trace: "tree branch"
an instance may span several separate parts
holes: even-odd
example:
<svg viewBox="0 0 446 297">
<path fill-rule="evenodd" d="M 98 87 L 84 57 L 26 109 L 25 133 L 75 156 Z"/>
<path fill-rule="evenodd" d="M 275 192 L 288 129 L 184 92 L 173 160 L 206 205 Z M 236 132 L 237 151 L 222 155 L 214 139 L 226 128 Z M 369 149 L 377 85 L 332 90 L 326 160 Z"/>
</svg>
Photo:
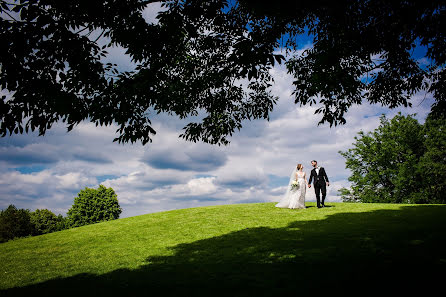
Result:
<svg viewBox="0 0 446 297">
<path fill-rule="evenodd" d="M 85 27 L 77 32 L 74 33 L 77 34 L 78 34 L 86 30 L 87 28 L 88 30 L 88 26 L 85 26 Z"/>
<path fill-rule="evenodd" d="M 16 19 L 10 14 L 6 11 L 2 11 L 9 16 L 13 21 L 18 22 L 23 22 Z"/>
<path fill-rule="evenodd" d="M 103 34 L 104 34 L 106 30 L 104 28 L 102 32 L 94 41 L 96 43 L 100 38 L 100 36 L 101 38 Z"/>
</svg>

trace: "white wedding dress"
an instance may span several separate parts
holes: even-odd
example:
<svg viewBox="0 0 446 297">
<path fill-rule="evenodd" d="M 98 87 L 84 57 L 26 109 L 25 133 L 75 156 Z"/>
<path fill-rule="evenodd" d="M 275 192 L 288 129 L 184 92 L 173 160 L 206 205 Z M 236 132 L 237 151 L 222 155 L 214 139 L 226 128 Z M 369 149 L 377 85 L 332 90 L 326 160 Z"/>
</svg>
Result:
<svg viewBox="0 0 446 297">
<path fill-rule="evenodd" d="M 287 190 L 284 196 L 280 202 L 275 205 L 276 207 L 283 208 L 288 208 L 292 209 L 301 208 L 306 208 L 305 205 L 306 184 L 303 172 L 297 172 L 294 170 L 290 178 Z M 299 188 L 296 190 L 292 190 L 291 187 L 292 182 L 296 179 L 296 173 L 297 175 L 297 180 L 299 184 Z"/>
</svg>

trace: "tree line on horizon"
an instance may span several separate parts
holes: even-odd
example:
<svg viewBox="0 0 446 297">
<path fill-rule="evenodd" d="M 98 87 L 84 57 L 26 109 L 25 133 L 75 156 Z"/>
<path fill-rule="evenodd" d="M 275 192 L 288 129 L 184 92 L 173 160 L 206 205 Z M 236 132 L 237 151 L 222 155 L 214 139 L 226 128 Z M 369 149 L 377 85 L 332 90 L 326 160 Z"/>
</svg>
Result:
<svg viewBox="0 0 446 297">
<path fill-rule="evenodd" d="M 32 212 L 28 209 L 20 209 L 11 204 L 4 210 L 0 210 L 0 243 L 19 237 L 33 236 L 50 233 L 67 229 L 111 220 L 118 219 L 122 211 L 118 201 L 117 196 L 113 189 L 101 185 L 96 189 L 87 187 L 79 192 L 72 206 L 68 211 L 66 218 L 60 214 L 56 216 L 54 213 L 47 209 L 37 209 Z"/>
</svg>

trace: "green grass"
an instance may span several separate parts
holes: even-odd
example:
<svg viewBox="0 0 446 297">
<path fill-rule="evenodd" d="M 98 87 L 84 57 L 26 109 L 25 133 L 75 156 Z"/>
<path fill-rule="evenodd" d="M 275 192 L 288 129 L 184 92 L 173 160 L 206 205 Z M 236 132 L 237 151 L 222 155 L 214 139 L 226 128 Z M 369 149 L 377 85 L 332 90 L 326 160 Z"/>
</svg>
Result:
<svg viewBox="0 0 446 297">
<path fill-rule="evenodd" d="M 309 208 L 302 210 L 277 209 L 273 203 L 260 203 L 205 207 L 163 212 L 116 220 L 39 236 L 14 240 L 0 245 L 0 296 L 44 295 L 49 296 L 134 296 L 139 295 L 170 296 L 282 296 L 293 292 L 299 295 L 313 295 L 334 293 L 372 295 L 385 289 L 389 292 L 427 293 L 435 289 L 444 290 L 443 280 L 446 263 L 446 205 L 349 204 L 345 203 L 332 203 L 330 208 L 318 209 L 311 203 Z"/>
</svg>

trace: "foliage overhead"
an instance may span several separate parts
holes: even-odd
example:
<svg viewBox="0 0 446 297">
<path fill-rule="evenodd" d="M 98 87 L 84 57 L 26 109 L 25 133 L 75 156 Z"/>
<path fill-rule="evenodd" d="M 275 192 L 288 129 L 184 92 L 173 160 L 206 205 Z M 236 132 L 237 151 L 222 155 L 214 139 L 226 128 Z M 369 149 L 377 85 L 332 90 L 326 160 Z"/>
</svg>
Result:
<svg viewBox="0 0 446 297">
<path fill-rule="evenodd" d="M 98 189 L 86 188 L 78 193 L 78 196 L 74 198 L 74 203 L 68 211 L 67 216 L 68 224 L 72 227 L 76 227 L 111 220 L 118 219 L 122 211 L 122 210 L 118 202 L 117 196 L 112 188 L 107 188 L 101 184 Z"/>
<path fill-rule="evenodd" d="M 115 141 L 149 143 L 156 132 L 151 125 L 150 114 L 164 112 L 191 120 L 180 136 L 188 140 L 224 144 L 245 119 L 267 119 L 277 99 L 271 92 L 273 80 L 269 70 L 286 58 L 276 50 L 283 46 L 289 56 L 286 62 L 287 69 L 293 76 L 295 103 L 303 105 L 319 104 L 317 111 L 322 117 L 320 123 L 345 124 L 345 114 L 350 106 L 365 101 L 391 107 L 410 105 L 410 96 L 421 90 L 432 93 L 436 101 L 432 108 L 433 113 L 441 116 L 446 109 L 445 62 L 446 45 L 445 34 L 446 1 L 370 1 L 352 0 L 330 1 L 325 0 L 305 1 L 276 0 L 274 4 L 248 0 L 231 1 L 219 0 L 180 0 L 161 1 L 166 10 L 158 15 L 158 23 L 147 23 L 141 13 L 153 0 L 74 0 L 68 1 L 46 0 L 0 0 L 0 87 L 4 95 L 0 103 L 0 133 L 4 135 L 38 130 L 42 135 L 57 121 L 65 122 L 69 131 L 81 121 L 88 120 L 98 125 L 118 124 L 118 136 Z M 137 66 L 133 72 L 118 71 L 116 65 L 104 62 L 107 48 L 114 45 L 122 46 Z M 313 37 L 313 46 L 300 55 L 296 36 L 306 33 Z M 411 54 L 417 45 L 426 49 L 425 57 L 430 65 L 424 65 Z"/>
<path fill-rule="evenodd" d="M 350 169 L 352 173 L 348 180 L 352 183 L 351 189 L 344 188 L 340 190 L 343 200 L 347 202 L 409 203 L 446 203 L 446 119 L 435 119 L 430 115 L 423 126 L 413 116 L 404 116 L 400 114 L 389 120 L 382 115 L 380 126 L 372 132 L 365 133 L 360 131 L 352 148 L 340 153 L 346 160 L 346 168 Z"/>
</svg>

